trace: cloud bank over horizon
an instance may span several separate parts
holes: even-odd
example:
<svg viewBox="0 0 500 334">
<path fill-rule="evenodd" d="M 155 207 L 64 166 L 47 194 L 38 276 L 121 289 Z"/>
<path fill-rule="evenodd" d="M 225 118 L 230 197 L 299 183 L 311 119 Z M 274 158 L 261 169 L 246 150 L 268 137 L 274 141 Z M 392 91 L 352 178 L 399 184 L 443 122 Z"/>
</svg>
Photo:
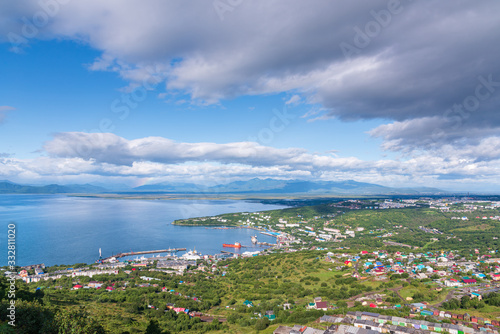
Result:
<svg viewBox="0 0 500 334">
<path fill-rule="evenodd" d="M 433 156 L 424 154 L 403 161 L 389 159 L 374 161 L 366 161 L 353 157 L 342 158 L 329 154 L 312 153 L 300 148 L 279 149 L 253 142 L 238 142 L 222 144 L 201 142 L 197 143 L 188 143 L 178 142 L 162 137 L 150 137 L 128 140 L 111 133 L 93 133 L 71 132 L 55 134 L 53 139 L 45 143 L 43 150 L 45 156 L 29 160 L 17 159 L 13 157 L 0 157 L 0 174 L 15 181 L 24 179 L 34 183 L 46 180 L 62 183 L 74 183 L 78 180 L 86 182 L 102 182 L 107 181 L 135 184 L 141 179 L 147 178 L 153 183 L 166 181 L 173 182 L 191 182 L 221 184 L 236 180 L 263 177 L 286 179 L 321 180 L 351 180 L 403 187 L 408 185 L 421 186 L 446 187 L 448 180 L 459 180 L 459 186 L 450 190 L 459 190 L 474 182 L 483 185 L 493 184 L 499 172 L 498 167 L 499 160 L 486 159 L 477 162 L 472 158 L 476 153 L 472 148 L 458 153 L 449 147 L 443 147 L 439 154 Z M 481 145 L 498 145 L 498 142 L 486 142 Z"/>
</svg>

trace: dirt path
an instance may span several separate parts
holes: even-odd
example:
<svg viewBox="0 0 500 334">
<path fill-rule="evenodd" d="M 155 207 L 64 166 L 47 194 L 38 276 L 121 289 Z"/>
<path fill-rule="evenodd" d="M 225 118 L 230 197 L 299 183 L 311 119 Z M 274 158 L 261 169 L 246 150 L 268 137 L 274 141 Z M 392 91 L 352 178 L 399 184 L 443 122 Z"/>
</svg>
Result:
<svg viewBox="0 0 500 334">
<path fill-rule="evenodd" d="M 455 290 L 450 290 L 447 295 L 445 299 L 442 301 L 432 305 L 430 306 L 436 307 L 436 308 L 441 306 L 443 303 L 448 301 L 453 298 L 453 297 Z"/>
<path fill-rule="evenodd" d="M 349 298 L 348 300 L 356 300 L 357 298 L 370 296 L 371 295 L 383 293 L 384 289 L 383 290 L 379 290 L 362 293 L 355 296 Z M 405 301 L 403 297 L 399 294 L 399 289 L 400 291 L 403 287 L 402 286 L 400 287 L 393 288 L 387 289 L 387 290 L 395 292 L 400 299 L 404 301 Z"/>
</svg>

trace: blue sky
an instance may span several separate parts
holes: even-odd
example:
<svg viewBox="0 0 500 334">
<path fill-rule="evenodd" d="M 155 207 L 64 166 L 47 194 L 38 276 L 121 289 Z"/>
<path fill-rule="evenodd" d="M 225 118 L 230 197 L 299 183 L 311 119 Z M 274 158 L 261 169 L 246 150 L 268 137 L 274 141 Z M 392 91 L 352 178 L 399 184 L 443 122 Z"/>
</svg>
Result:
<svg viewBox="0 0 500 334">
<path fill-rule="evenodd" d="M 206 106 L 189 103 L 184 95 L 162 98 L 158 95 L 165 92 L 164 85 L 158 84 L 154 90 L 148 91 L 144 100 L 136 102 L 137 106 L 130 109 L 125 118 L 123 112 L 113 112 L 112 103 L 126 93 L 121 90 L 129 84 L 114 73 L 90 71 L 87 67 L 100 55 L 93 48 L 70 41 L 36 41 L 21 54 L 9 51 L 10 45 L 2 44 L 0 57 L 5 60 L 0 66 L 3 79 L 0 88 L 6 97 L 3 104 L 15 107 L 17 112 L 9 113 L 9 121 L 2 125 L 2 136 L 13 139 L 5 152 L 14 154 L 19 158 L 34 158 L 44 142 L 50 140 L 53 133 L 77 131 L 94 132 L 112 128 L 114 133 L 128 139 L 133 139 L 150 136 L 160 136 L 183 142 L 212 142 L 221 143 L 245 141 L 252 139 L 280 148 L 301 147 L 312 151 L 325 152 L 336 149 L 341 156 L 362 155 L 372 159 L 380 158 L 381 154 L 376 141 L 370 140 L 366 132 L 383 122 L 376 121 L 341 122 L 337 120 L 313 121 L 302 117 L 310 110 L 322 107 L 306 105 L 293 106 L 284 104 L 293 94 L 285 93 L 256 96 L 243 96 Z M 273 136 L 269 137 L 268 132 L 261 132 L 263 128 L 269 128 L 271 119 L 275 117 L 274 110 L 284 110 L 294 116 L 282 131 L 273 132 Z M 103 128 L 100 122 L 105 118 L 112 124 Z M 29 100 L 25 95 L 29 91 Z M 120 106 L 127 105 L 121 101 Z"/>
<path fill-rule="evenodd" d="M 500 117 L 496 111 L 500 104 L 500 67 L 498 63 L 498 20 L 492 15 L 495 2 L 479 5 L 464 1 L 457 6 L 433 1 L 426 4 L 391 1 L 365 1 L 342 8 L 316 0 L 307 6 L 298 1 L 269 3 L 264 1 L 233 3 L 232 7 L 216 7 L 214 2 L 152 2 L 146 5 L 134 1 L 101 3 L 95 0 L 87 3 L 47 0 L 43 2 L 27 1 L 24 5 L 4 3 L 0 31 L 0 178 L 22 183 L 149 183 L 170 181 L 207 182 L 269 177 L 290 179 L 355 180 L 393 186 L 429 186 L 453 190 L 495 191 L 500 184 Z M 430 7 L 437 13 L 436 17 L 424 16 Z M 35 26 L 37 33 L 26 33 Z M 353 53 L 346 55 L 346 44 Z M 474 14 L 483 20 L 473 20 Z"/>
</svg>

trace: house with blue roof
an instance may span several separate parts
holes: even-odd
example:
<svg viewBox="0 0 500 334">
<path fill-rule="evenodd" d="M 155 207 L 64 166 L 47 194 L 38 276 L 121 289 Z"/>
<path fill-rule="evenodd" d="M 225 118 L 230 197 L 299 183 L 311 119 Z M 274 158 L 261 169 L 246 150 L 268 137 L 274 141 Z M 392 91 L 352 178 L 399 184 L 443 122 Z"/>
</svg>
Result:
<svg viewBox="0 0 500 334">
<path fill-rule="evenodd" d="M 411 306 L 417 309 L 423 310 L 422 309 L 426 308 L 426 305 L 422 303 L 412 303 Z"/>
<path fill-rule="evenodd" d="M 246 300 L 242 303 L 246 306 L 249 307 L 253 307 L 253 302 L 249 301 L 250 300 Z"/>
<path fill-rule="evenodd" d="M 482 300 L 482 298 L 481 294 L 473 292 L 470 297 L 473 298 L 478 298 L 478 300 Z"/>
</svg>

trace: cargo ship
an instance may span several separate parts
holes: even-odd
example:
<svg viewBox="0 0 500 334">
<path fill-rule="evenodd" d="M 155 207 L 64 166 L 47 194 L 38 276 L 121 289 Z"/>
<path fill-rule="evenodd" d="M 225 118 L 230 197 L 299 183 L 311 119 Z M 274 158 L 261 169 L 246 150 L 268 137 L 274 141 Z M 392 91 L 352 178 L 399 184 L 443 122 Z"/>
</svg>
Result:
<svg viewBox="0 0 500 334">
<path fill-rule="evenodd" d="M 235 244 L 223 244 L 223 247 L 237 248 L 241 248 L 242 247 L 240 243 L 238 242 L 233 243 Z"/>
</svg>

